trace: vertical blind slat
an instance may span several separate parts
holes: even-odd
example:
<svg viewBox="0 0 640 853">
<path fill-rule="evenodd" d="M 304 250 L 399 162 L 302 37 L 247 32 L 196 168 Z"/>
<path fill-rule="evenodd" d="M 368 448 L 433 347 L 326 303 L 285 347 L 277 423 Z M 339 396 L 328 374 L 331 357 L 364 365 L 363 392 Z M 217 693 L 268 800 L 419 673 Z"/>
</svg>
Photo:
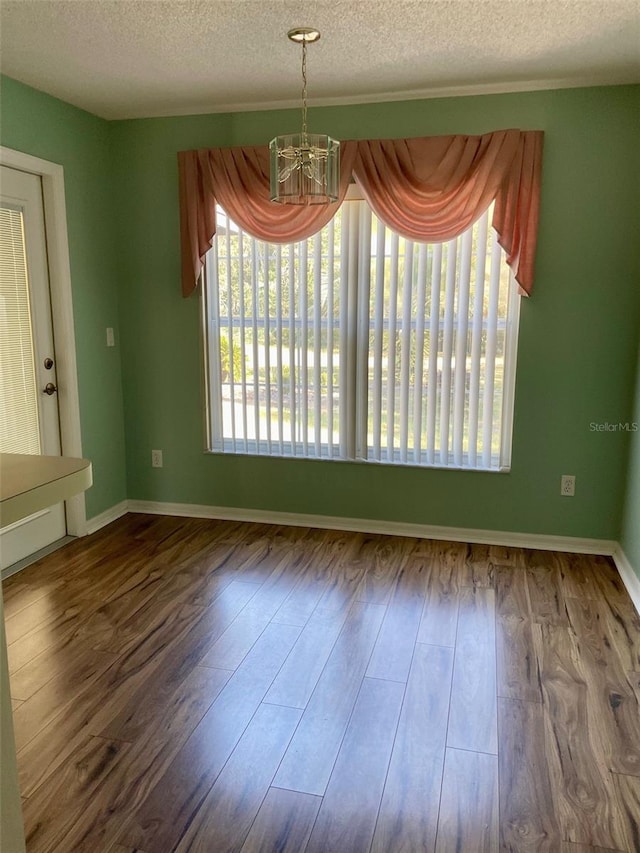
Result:
<svg viewBox="0 0 640 853">
<path fill-rule="evenodd" d="M 276 304 L 276 342 L 277 350 L 276 354 L 277 368 L 277 409 L 279 450 L 280 454 L 284 454 L 283 417 L 283 345 L 282 322 L 282 246 L 277 243 L 276 250 L 276 292 L 275 296 Z"/>
<path fill-rule="evenodd" d="M 263 309 L 264 323 L 264 360 L 266 423 L 267 449 L 268 454 L 271 454 L 272 450 L 271 421 L 272 423 L 271 404 L 271 382 L 270 359 L 270 265 L 269 246 L 265 243 L 263 247 L 264 269 Z"/>
<path fill-rule="evenodd" d="M 489 208 L 477 223 L 477 253 L 476 257 L 471 352 L 471 369 L 469 399 L 469 465 L 473 467 L 477 464 L 478 430 L 478 416 L 480 381 L 480 371 L 482 351 L 482 338 L 485 270 L 486 264 L 486 249 Z"/>
<path fill-rule="evenodd" d="M 397 234 L 392 232 L 391 237 L 389 319 L 388 345 L 387 358 L 388 362 L 387 373 L 387 401 L 386 405 L 387 419 L 386 452 L 387 461 L 393 461 L 394 457 L 395 399 L 396 339 L 397 313 L 397 303 L 399 252 L 399 238 Z"/>
<path fill-rule="evenodd" d="M 433 246 L 431 284 L 430 290 L 431 306 L 429 324 L 428 386 L 427 391 L 427 463 L 433 465 L 435 461 L 438 376 L 440 310 L 441 290 L 442 254 L 442 244 L 438 243 Z"/>
<path fill-rule="evenodd" d="M 449 466 L 449 459 L 451 399 L 451 374 L 453 351 L 453 333 L 455 294 L 455 286 L 457 270 L 457 261 L 458 239 L 447 242 L 446 265 L 445 304 L 443 339 L 440 425 L 440 465 Z"/>
<path fill-rule="evenodd" d="M 463 449 L 467 363 L 467 352 L 468 320 L 472 243 L 472 229 L 467 229 L 460 238 L 460 262 L 458 284 L 457 319 L 455 337 L 455 358 L 453 400 L 453 457 L 454 465 L 461 466 L 463 461 Z"/>
<path fill-rule="evenodd" d="M 319 233 L 314 239 L 313 280 L 313 347 L 314 381 L 313 395 L 314 403 L 314 453 L 318 459 L 321 455 L 322 440 L 321 431 L 321 404 L 322 398 L 321 375 L 321 283 L 322 261 L 322 241 Z"/>
<path fill-rule="evenodd" d="M 346 356 L 349 344 L 348 335 L 348 295 L 349 276 L 348 251 L 350 243 L 350 216 L 348 210 L 343 213 L 340 246 L 340 282 L 339 335 L 340 339 L 339 348 L 339 424 L 340 458 L 348 458 L 348 410 L 346 402 L 348 383 L 348 367 L 346 363 Z"/>
<path fill-rule="evenodd" d="M 328 435 L 328 455 L 331 459 L 334 454 L 334 418 L 333 395 L 333 379 L 334 361 L 333 357 L 334 339 L 334 290 L 335 282 L 334 275 L 335 249 L 334 242 L 335 238 L 334 219 L 329 222 L 328 231 L 327 285 L 327 413 Z"/>
<path fill-rule="evenodd" d="M 356 404 L 347 407 L 347 456 L 351 459 L 356 457 L 356 435 L 358 404 L 356 392 L 357 384 L 357 342 L 358 320 L 358 298 L 357 291 L 359 258 L 358 253 L 358 228 L 359 224 L 358 205 L 349 204 L 348 213 L 350 220 L 349 226 L 348 261 L 347 314 L 348 329 L 347 340 L 347 351 L 345 355 L 345 369 L 347 380 L 346 400 L 353 400 Z"/>
<path fill-rule="evenodd" d="M 383 328 L 384 322 L 384 288 L 386 228 L 381 221 L 377 220 L 376 259 L 374 326 L 374 351 L 373 396 L 373 457 L 375 461 L 381 461 L 382 409 L 383 404 L 382 393 Z"/>
<path fill-rule="evenodd" d="M 233 318 L 232 320 L 233 308 L 232 278 L 231 269 L 231 241 L 230 230 L 227 220 L 226 237 L 226 256 L 227 290 L 228 335 L 229 370 L 230 404 L 230 421 L 233 451 L 236 451 L 235 399 L 235 393 L 233 347 L 234 340 L 233 331 Z"/>
<path fill-rule="evenodd" d="M 406 464 L 408 457 L 409 398 L 410 356 L 413 335 L 411 317 L 413 282 L 413 256 L 414 246 L 413 242 L 406 240 L 405 245 L 403 285 L 402 303 L 401 350 L 400 405 L 400 460 Z"/>
<path fill-rule="evenodd" d="M 302 451 L 304 456 L 308 456 L 308 443 L 309 435 L 308 412 L 309 395 L 308 370 L 308 294 L 307 290 L 308 274 L 308 243 L 304 241 L 299 244 L 300 254 L 299 280 L 301 328 L 301 338 L 299 347 L 301 364 L 300 371 L 301 415 L 302 443 Z"/>
<path fill-rule="evenodd" d="M 483 466 L 487 468 L 491 466 L 495 367 L 497 332 L 498 298 L 499 294 L 501 249 L 498 242 L 495 230 L 491 229 L 492 239 L 490 273 L 489 298 L 487 317 L 487 337 L 485 357 L 485 383 L 483 399 L 483 446 L 482 450 Z"/>
<path fill-rule="evenodd" d="M 239 228 L 238 233 L 238 255 L 239 301 L 240 329 L 240 354 L 241 376 L 242 415 L 244 452 L 248 451 L 248 414 L 247 403 L 246 358 L 246 342 L 244 298 L 245 291 L 244 274 L 244 232 Z M 252 283 L 255 273 L 252 265 L 250 273 Z M 233 360 L 234 350 L 230 348 L 229 358 Z"/>
<path fill-rule="evenodd" d="M 214 241 L 212 253 L 212 269 L 206 266 L 206 274 L 211 298 L 207 302 L 207 321 L 210 338 L 209 345 L 209 355 L 210 375 L 217 377 L 217 381 L 214 385 L 215 391 L 210 397 L 211 404 L 212 434 L 214 441 L 214 449 L 222 450 L 222 442 L 217 438 L 223 434 L 222 368 L 221 370 L 220 347 L 219 300 L 220 261 L 217 241 Z"/>
<path fill-rule="evenodd" d="M 256 453 L 260 453 L 260 418 L 259 395 L 259 360 L 258 337 L 258 289 L 259 285 L 258 276 L 259 271 L 258 262 L 257 241 L 251 240 L 252 268 L 253 272 L 252 279 L 251 327 L 252 329 L 252 349 L 253 363 L 254 421 Z"/>
<path fill-rule="evenodd" d="M 414 398 L 413 409 L 413 463 L 420 464 L 421 459 L 423 393 L 424 381 L 423 371 L 424 365 L 424 332 L 426 305 L 425 300 L 427 269 L 427 244 L 421 243 L 418 248 L 417 288 L 415 313 L 416 319 L 415 350 Z"/>
<path fill-rule="evenodd" d="M 288 248 L 289 262 L 289 381 L 290 403 L 290 431 L 291 455 L 297 456 L 297 436 L 296 432 L 297 416 L 296 383 L 296 335 L 295 312 L 295 244 L 289 244 Z"/>
<path fill-rule="evenodd" d="M 367 440 L 368 406 L 367 402 L 370 298 L 371 240 L 371 209 L 366 205 L 359 205 L 358 241 L 359 249 L 357 300 L 357 320 L 356 339 L 357 343 L 356 362 L 356 418 L 355 451 L 356 458 L 367 459 Z"/>
</svg>

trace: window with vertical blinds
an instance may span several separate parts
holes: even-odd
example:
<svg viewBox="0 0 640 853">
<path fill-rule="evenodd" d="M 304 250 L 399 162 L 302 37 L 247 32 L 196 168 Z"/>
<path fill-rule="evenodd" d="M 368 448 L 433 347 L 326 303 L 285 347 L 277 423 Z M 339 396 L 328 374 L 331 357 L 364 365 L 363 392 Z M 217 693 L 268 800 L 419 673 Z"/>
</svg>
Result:
<svg viewBox="0 0 640 853">
<path fill-rule="evenodd" d="M 21 210 L 3 206 L 0 210 L 0 451 L 8 453 L 22 453 L 39 454 L 41 450 L 29 287 L 26 261 L 23 214 Z"/>
<path fill-rule="evenodd" d="M 266 244 L 246 234 L 218 207 L 218 230 L 205 267 L 205 315 L 210 437 L 212 451 L 489 470 L 506 470 L 510 463 L 518 310 L 516 287 L 490 222 L 491 208 L 463 235 L 442 245 L 411 242 L 384 227 L 364 200 L 348 199 L 327 226 L 308 240 L 288 245 Z"/>
</svg>

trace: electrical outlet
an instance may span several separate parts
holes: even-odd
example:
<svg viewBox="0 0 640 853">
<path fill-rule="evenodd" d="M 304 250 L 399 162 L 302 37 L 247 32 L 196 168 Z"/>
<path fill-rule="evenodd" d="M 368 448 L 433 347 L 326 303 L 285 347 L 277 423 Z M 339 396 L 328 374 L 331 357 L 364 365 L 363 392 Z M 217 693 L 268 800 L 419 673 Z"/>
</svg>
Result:
<svg viewBox="0 0 640 853">
<path fill-rule="evenodd" d="M 562 475 L 561 480 L 561 496 L 575 496 L 575 475 Z"/>
<path fill-rule="evenodd" d="M 151 463 L 154 468 L 163 468 L 163 455 L 162 450 L 151 450 L 151 457 L 152 461 Z"/>
<path fill-rule="evenodd" d="M 111 326 L 106 329 L 106 343 L 107 347 L 115 347 L 115 339 L 114 330 Z"/>
</svg>

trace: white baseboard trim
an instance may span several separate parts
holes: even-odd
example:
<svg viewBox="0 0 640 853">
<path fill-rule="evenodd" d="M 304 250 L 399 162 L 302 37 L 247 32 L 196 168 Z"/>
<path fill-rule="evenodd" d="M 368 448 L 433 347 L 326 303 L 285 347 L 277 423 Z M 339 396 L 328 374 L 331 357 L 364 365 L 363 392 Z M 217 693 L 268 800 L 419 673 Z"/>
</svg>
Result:
<svg viewBox="0 0 640 853">
<path fill-rule="evenodd" d="M 129 502 L 124 500 L 93 517 L 87 520 L 87 532 L 89 535 L 95 533 L 103 527 L 121 517 L 129 511 Z"/>
<path fill-rule="evenodd" d="M 127 507 L 130 512 L 275 524 L 350 531 L 505 546 L 612 556 L 618 546 L 614 540 L 591 539 L 549 535 L 426 525 L 389 521 L 282 512 L 245 508 L 219 507 L 215 506 L 130 500 Z"/>
<path fill-rule="evenodd" d="M 640 616 L 640 579 L 634 570 L 620 544 L 617 545 L 613 555 L 614 562 L 637 612 Z"/>
</svg>

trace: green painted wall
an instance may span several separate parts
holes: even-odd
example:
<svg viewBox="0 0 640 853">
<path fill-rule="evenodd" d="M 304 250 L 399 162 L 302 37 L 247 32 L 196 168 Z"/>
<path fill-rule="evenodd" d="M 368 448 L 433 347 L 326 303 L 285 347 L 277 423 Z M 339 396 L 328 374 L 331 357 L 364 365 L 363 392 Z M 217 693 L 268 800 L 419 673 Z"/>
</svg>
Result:
<svg viewBox="0 0 640 853">
<path fill-rule="evenodd" d="M 624 526 L 625 549 L 638 568 L 638 439 L 630 434 L 592 431 L 590 424 L 638 419 L 632 408 L 640 306 L 640 252 L 633 229 L 638 215 L 638 183 L 630 179 L 630 167 L 639 170 L 635 117 L 640 106 L 640 87 L 599 88 L 315 109 L 311 113 L 312 127 L 342 138 L 483 132 L 509 126 L 544 129 L 546 136 L 536 292 L 522 307 L 512 472 L 506 475 L 390 468 L 349 463 L 222 457 L 203 454 L 198 300 L 180 298 L 176 151 L 196 147 L 261 143 L 299 122 L 298 111 L 259 112 L 108 123 L 14 81 L 3 78 L 2 144 L 63 164 L 65 171 L 84 450 L 94 461 L 95 485 L 87 496 L 89 518 L 125 498 L 235 506 L 458 526 L 608 538 L 619 536 L 627 461 L 631 460 Z M 576 498 L 559 497 L 560 474 L 577 474 Z M 165 468 L 150 469 L 150 448 L 163 448 Z M 104 344 L 104 328 L 114 325 L 120 346 L 109 350 Z"/>
<path fill-rule="evenodd" d="M 118 339 L 118 309 L 114 259 L 113 222 L 109 168 L 109 123 L 3 76 L 0 139 L 2 145 L 63 165 L 65 172 L 65 186 L 80 397 L 83 452 L 93 463 L 94 485 L 86 494 L 88 518 L 92 517 L 126 498 L 126 482 L 120 348 L 106 349 L 105 328 L 114 327 Z"/>
<path fill-rule="evenodd" d="M 112 156 L 120 266 L 119 271 L 129 498 L 245 507 L 456 526 L 615 539 L 619 534 L 629 435 L 591 431 L 590 423 L 631 419 L 640 308 L 637 186 L 630 179 L 630 167 L 638 164 L 637 117 L 640 106 L 640 87 L 611 87 L 326 108 L 311 110 L 311 127 L 341 138 L 477 133 L 512 126 L 545 130 L 544 171 L 536 288 L 533 297 L 522 304 L 512 472 L 504 475 L 375 466 L 354 463 L 211 456 L 203 454 L 198 298 L 184 300 L 180 297 L 176 151 L 189 148 L 265 143 L 275 134 L 298 126 L 298 111 L 260 112 L 115 122 L 112 126 Z M 576 498 L 562 498 L 558 491 L 563 472 L 577 475 Z M 150 449 L 164 449 L 164 469 L 150 468 Z"/>
<path fill-rule="evenodd" d="M 636 431 L 631 433 L 631 446 L 629 454 L 629 460 L 626 498 L 624 507 L 621 540 L 622 547 L 636 574 L 640 580 L 640 351 L 639 349 L 635 394 L 635 405 L 630 423 L 635 426 Z"/>
</svg>

